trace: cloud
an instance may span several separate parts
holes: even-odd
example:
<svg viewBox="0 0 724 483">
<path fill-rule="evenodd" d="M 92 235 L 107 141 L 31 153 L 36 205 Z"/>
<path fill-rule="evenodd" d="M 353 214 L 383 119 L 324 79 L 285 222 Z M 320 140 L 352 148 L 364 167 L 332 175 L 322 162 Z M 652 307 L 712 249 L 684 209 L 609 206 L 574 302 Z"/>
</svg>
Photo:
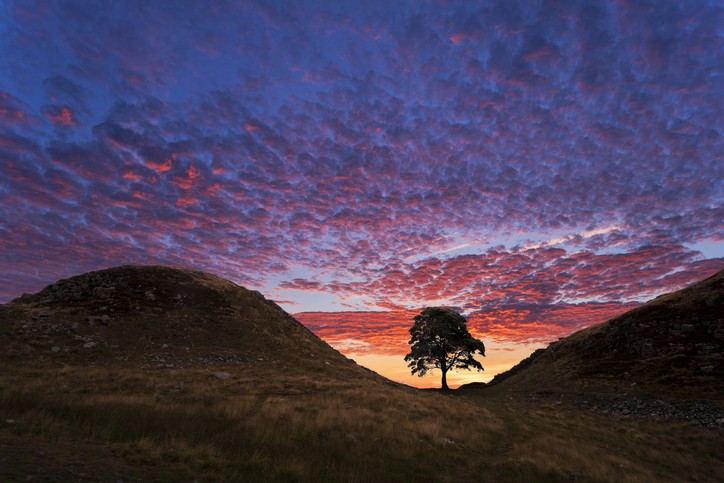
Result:
<svg viewBox="0 0 724 483">
<path fill-rule="evenodd" d="M 44 80 L 42 84 L 45 91 L 52 101 L 56 103 L 67 102 L 75 106 L 80 109 L 86 109 L 86 104 L 84 90 L 79 84 L 68 78 L 61 75 L 55 75 Z"/>
<path fill-rule="evenodd" d="M 12 3 L 0 24 L 4 38 L 0 52 L 8 67 L 0 73 L 0 258 L 7 275 L 0 282 L 2 302 L 68 275 L 122 263 L 166 263 L 205 269 L 270 293 L 291 290 L 283 296 L 303 310 L 303 292 L 335 294 L 347 308 L 390 310 L 390 320 L 373 322 L 366 315 L 332 316 L 321 333 L 335 341 L 354 340 L 399 350 L 408 312 L 425 305 L 448 303 L 466 309 L 475 328 L 501 340 L 540 342 L 711 274 L 724 265 L 688 247 L 701 242 L 721 243 L 724 183 L 722 153 L 722 81 L 718 69 L 720 9 L 712 5 L 661 4 L 654 10 L 625 2 L 601 3 L 511 2 L 451 7 L 422 3 L 300 4 L 281 9 L 267 4 L 221 2 L 207 9 L 186 1 L 172 9 L 162 3 L 123 3 L 102 12 L 74 2 Z M 361 336 L 357 324 L 375 329 L 379 337 Z"/>
<path fill-rule="evenodd" d="M 410 336 L 409 331 L 415 312 L 405 311 L 388 312 L 310 312 L 298 313 L 294 316 L 317 335 L 339 350 L 348 355 L 362 354 L 370 352 L 378 354 L 399 355 L 410 351 L 407 342 Z"/>
<path fill-rule="evenodd" d="M 74 116 L 72 110 L 67 106 L 46 105 L 41 109 L 46 118 L 51 121 L 54 125 L 64 127 L 69 127 L 77 125 L 77 121 Z"/>
<path fill-rule="evenodd" d="M 30 121 L 29 108 L 24 102 L 7 92 L 0 91 L 0 122 L 5 125 L 11 126 L 24 124 Z"/>
</svg>

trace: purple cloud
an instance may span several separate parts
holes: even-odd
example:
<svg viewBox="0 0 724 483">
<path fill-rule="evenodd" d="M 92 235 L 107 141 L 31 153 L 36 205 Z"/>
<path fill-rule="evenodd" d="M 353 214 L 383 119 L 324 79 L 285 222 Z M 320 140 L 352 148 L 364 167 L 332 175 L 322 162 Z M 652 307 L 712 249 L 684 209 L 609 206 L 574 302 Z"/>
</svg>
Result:
<svg viewBox="0 0 724 483">
<path fill-rule="evenodd" d="M 120 263 L 165 263 L 205 269 L 305 307 L 304 293 L 324 294 L 334 300 L 326 310 L 413 309 L 428 302 L 445 301 L 465 309 L 485 327 L 503 327 L 490 318 L 504 312 L 519 341 L 526 326 L 537 339 L 573 330 L 581 313 L 608 314 L 721 270 L 724 178 L 722 153 L 722 8 L 711 1 L 697 4 L 609 2 L 490 2 L 484 5 L 378 1 L 359 6 L 334 3 L 216 2 L 212 4 L 127 2 L 89 9 L 84 2 L 58 2 L 8 2 L 1 24 L 0 53 L 7 67 L 0 71 L 0 235 L 0 300 L 6 301 L 65 276 Z"/>
</svg>

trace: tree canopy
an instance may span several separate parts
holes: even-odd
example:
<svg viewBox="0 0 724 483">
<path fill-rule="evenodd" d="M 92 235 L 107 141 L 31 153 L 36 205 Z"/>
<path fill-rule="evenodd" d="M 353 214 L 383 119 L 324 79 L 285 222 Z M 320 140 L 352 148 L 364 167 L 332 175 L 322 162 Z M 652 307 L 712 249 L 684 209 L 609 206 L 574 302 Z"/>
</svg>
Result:
<svg viewBox="0 0 724 483">
<path fill-rule="evenodd" d="M 411 351 L 405 357 L 412 374 L 416 374 L 421 377 L 434 368 L 440 369 L 442 373 L 442 389 L 448 389 L 446 377 L 447 372 L 452 369 L 469 369 L 483 370 L 483 366 L 474 357 L 476 351 L 485 357 L 485 348 L 483 342 L 472 337 L 467 328 L 467 321 L 465 317 L 451 309 L 442 307 L 428 307 L 414 317 L 414 322 L 409 331 L 411 335 L 410 341 Z"/>
</svg>

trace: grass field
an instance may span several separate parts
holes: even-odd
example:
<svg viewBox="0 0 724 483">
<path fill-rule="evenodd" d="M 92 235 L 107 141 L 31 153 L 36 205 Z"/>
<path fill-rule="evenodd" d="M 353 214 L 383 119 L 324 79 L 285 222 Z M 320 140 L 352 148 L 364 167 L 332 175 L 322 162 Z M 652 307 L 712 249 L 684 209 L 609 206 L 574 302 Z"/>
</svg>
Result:
<svg viewBox="0 0 724 483">
<path fill-rule="evenodd" d="M 379 380 L 359 381 L 288 373 L 288 377 L 271 377 L 264 366 L 242 371 L 237 367 L 222 368 L 232 376 L 224 381 L 207 370 L 129 371 L 78 367 L 40 373 L 3 374 L 0 387 L 0 480 L 95 481 L 534 481 L 719 481 L 724 471 L 724 440 L 720 431 L 703 429 L 682 423 L 654 423 L 606 416 L 550 402 L 533 401 L 493 388 L 470 395 L 412 389 Z"/>
</svg>

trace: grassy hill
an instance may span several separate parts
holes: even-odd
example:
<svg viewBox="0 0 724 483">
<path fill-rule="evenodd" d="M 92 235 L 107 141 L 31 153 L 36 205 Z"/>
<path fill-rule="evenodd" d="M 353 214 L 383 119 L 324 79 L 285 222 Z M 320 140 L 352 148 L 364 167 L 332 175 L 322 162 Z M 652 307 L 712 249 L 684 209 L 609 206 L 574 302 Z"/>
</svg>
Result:
<svg viewBox="0 0 724 483">
<path fill-rule="evenodd" d="M 165 368 L 170 369 L 201 364 L 211 365 L 226 362 L 245 365 L 260 363 L 317 367 L 324 363 L 325 358 L 341 363 L 348 361 L 271 301 L 265 299 L 260 293 L 248 290 L 215 276 L 191 270 L 163 267 L 141 267 L 125 266 L 86 274 L 57 282 L 34 295 L 24 295 L 4 307 L 3 315 L 10 325 L 11 354 L 20 357 L 30 347 L 33 353 L 32 360 L 42 362 L 80 362 L 106 366 L 124 362 L 124 366 Z"/>
<path fill-rule="evenodd" d="M 724 471 L 724 445 L 719 431 L 679 422 L 644 422 L 629 417 L 611 417 L 546 400 L 522 398 L 494 389 L 479 397 L 419 390 L 390 382 L 346 359 L 261 295 L 205 273 L 166 267 L 121 267 L 73 277 L 0 307 L 0 481 L 616 481 L 716 481 Z"/>
<path fill-rule="evenodd" d="M 587 328 L 551 344 L 548 348 L 539 350 L 508 372 L 497 375 L 489 385 L 504 384 L 508 390 L 567 391 L 588 391 L 617 394 L 621 393 L 658 395 L 689 400 L 710 400 L 724 404 L 724 270 L 711 277 L 680 291 L 661 296 L 608 322 Z"/>
</svg>

